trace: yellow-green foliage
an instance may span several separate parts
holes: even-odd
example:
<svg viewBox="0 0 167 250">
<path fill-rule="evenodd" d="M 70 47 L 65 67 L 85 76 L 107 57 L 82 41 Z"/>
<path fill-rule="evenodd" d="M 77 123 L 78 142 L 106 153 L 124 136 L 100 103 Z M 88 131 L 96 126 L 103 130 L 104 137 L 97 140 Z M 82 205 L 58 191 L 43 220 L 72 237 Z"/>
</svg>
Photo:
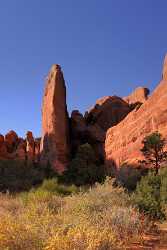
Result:
<svg viewBox="0 0 167 250">
<path fill-rule="evenodd" d="M 111 180 L 107 180 L 103 185 L 98 184 L 93 188 L 83 193 L 79 193 L 64 197 L 56 195 L 55 192 L 51 192 L 42 188 L 14 197 L 7 195 L 0 195 L 0 249 L 3 250 L 84 250 L 98 250 L 123 249 L 126 244 L 135 237 L 141 236 L 146 226 L 146 221 L 142 219 L 139 213 L 131 206 L 129 198 L 122 188 L 113 188 Z"/>
<path fill-rule="evenodd" d="M 118 243 L 116 240 L 114 233 L 111 228 L 107 228 L 89 227 L 82 225 L 81 226 L 73 227 L 69 228 L 67 232 L 64 233 L 62 230 L 57 231 L 54 236 L 49 239 L 46 246 L 45 250 L 59 250 L 61 249 L 66 250 L 70 250 L 74 249 L 79 250 L 86 250 L 84 249 L 91 250 L 104 249 L 108 250 L 112 249 L 116 249 L 116 244 L 118 247 Z"/>
</svg>

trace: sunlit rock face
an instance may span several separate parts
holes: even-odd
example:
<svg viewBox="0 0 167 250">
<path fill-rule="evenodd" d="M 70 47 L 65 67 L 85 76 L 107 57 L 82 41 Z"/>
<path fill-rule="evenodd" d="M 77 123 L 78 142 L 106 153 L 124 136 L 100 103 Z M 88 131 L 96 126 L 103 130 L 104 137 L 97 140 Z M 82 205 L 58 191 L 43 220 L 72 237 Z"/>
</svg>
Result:
<svg viewBox="0 0 167 250">
<path fill-rule="evenodd" d="M 159 84 L 150 97 L 139 107 L 137 107 L 131 112 L 117 125 L 109 129 L 107 132 L 105 144 L 106 163 L 109 167 L 114 165 L 118 167 L 123 163 L 126 162 L 133 165 L 137 164 L 142 157 L 140 150 L 142 146 L 142 141 L 145 136 L 155 131 L 159 131 L 166 139 L 167 137 L 167 79 L 166 74 L 167 64 L 166 57 L 163 69 L 163 77 Z"/>
<path fill-rule="evenodd" d="M 148 98 L 149 93 L 149 89 L 144 87 L 140 87 L 136 88 L 129 96 L 123 98 L 124 100 L 130 104 L 140 103 L 144 103 Z"/>
<path fill-rule="evenodd" d="M 162 77 L 164 78 L 162 79 L 167 81 L 167 54 L 166 54 L 164 62 L 163 73 Z"/>
<path fill-rule="evenodd" d="M 20 137 L 19 138 L 17 134 L 15 131 L 11 130 L 4 136 L 0 134 L 0 159 L 7 160 L 18 160 L 23 161 L 26 163 L 24 164 L 33 163 L 38 163 L 40 155 L 39 156 L 40 150 L 39 151 L 40 146 L 40 138 L 38 139 L 34 139 L 33 133 L 30 131 L 27 132 L 26 137 L 25 139 Z"/>
<path fill-rule="evenodd" d="M 41 164 L 50 164 L 55 171 L 59 172 L 63 172 L 66 168 L 68 163 L 69 157 L 69 150 L 70 152 L 69 144 L 69 129 L 67 108 L 66 101 L 66 88 L 64 79 L 63 74 L 59 65 L 53 65 L 48 76 L 44 93 L 42 109 L 42 132 L 41 149 L 40 147 L 41 155 Z"/>
</svg>

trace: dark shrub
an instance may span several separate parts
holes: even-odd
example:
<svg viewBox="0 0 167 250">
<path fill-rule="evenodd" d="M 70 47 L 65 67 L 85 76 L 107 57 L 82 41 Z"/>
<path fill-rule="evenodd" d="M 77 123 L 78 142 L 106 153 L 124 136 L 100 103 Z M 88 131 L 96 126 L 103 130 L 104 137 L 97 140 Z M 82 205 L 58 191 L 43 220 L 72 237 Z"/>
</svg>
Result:
<svg viewBox="0 0 167 250">
<path fill-rule="evenodd" d="M 163 219 L 165 217 L 163 204 L 164 204 L 163 200 L 166 200 L 166 196 L 165 192 L 166 188 L 166 181 L 165 177 L 160 175 L 156 175 L 152 172 L 148 172 L 150 173 L 146 176 L 142 177 L 141 181 L 138 184 L 135 192 L 133 196 L 133 199 L 135 203 L 138 207 L 141 212 L 143 212 L 153 218 L 159 219 Z M 165 183 L 163 183 L 164 181 L 165 179 Z"/>
<path fill-rule="evenodd" d="M 78 150 L 74 159 L 73 158 L 70 164 L 69 163 L 68 169 L 61 178 L 61 181 L 64 181 L 68 183 L 73 183 L 78 186 L 83 185 L 89 184 L 91 185 L 95 183 L 96 182 L 100 182 L 104 180 L 105 174 L 105 167 L 99 163 L 95 155 L 95 153 L 92 147 L 87 143 L 82 145 L 81 145 Z"/>
<path fill-rule="evenodd" d="M 0 191 L 3 192 L 8 190 L 9 191 L 13 192 L 25 190 L 29 190 L 32 186 L 40 184 L 45 177 L 45 173 L 43 168 L 40 166 L 36 164 L 30 163 L 32 164 L 25 164 L 25 161 L 11 160 L 1 160 L 0 163 Z"/>
<path fill-rule="evenodd" d="M 134 191 L 136 188 L 137 184 L 140 180 L 142 176 L 142 175 L 146 174 L 147 170 L 139 169 L 133 167 L 128 165 L 123 165 L 119 170 L 117 173 L 116 178 L 116 182 L 117 184 L 122 186 L 128 190 L 129 191 Z"/>
</svg>

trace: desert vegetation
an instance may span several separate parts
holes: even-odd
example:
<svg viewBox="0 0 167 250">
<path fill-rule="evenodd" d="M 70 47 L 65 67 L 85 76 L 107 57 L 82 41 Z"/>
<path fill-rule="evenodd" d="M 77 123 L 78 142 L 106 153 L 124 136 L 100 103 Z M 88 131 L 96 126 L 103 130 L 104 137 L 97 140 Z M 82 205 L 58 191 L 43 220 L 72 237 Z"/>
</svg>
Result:
<svg viewBox="0 0 167 250">
<path fill-rule="evenodd" d="M 49 250 L 70 249 L 89 249 L 93 250 L 100 249 L 122 249 L 132 240 L 136 238 L 141 239 L 142 235 L 148 226 L 148 222 L 146 218 L 142 216 L 132 203 L 129 195 L 120 187 L 114 188 L 112 180 L 108 178 L 103 184 L 98 184 L 86 191 L 72 186 L 67 187 L 58 185 L 55 179 L 46 181 L 39 187 L 28 192 L 22 193 L 16 196 L 5 194 L 1 195 L 0 214 L 0 249 L 4 250 L 41 249 Z"/>
<path fill-rule="evenodd" d="M 143 238 L 146 232 L 150 231 L 155 221 L 163 222 L 167 217 L 167 169 L 163 162 L 163 166 L 159 165 L 158 172 L 154 165 L 147 170 L 144 168 L 136 169 L 124 164 L 114 177 L 107 177 L 105 166 L 101 165 L 89 144 L 83 144 L 74 157 L 67 171 L 61 176 L 55 173 L 51 170 L 49 165 L 44 168 L 33 164 L 26 167 L 20 163 L 8 161 L 1 161 L 0 167 L 1 173 L 0 181 L 1 183 L 0 207 L 0 249 L 5 250 L 63 250 L 71 250 L 75 249 L 80 250 L 97 250 L 126 249 L 133 241 L 143 242 Z M 143 143 L 146 143 L 150 137 L 147 137 Z"/>
</svg>

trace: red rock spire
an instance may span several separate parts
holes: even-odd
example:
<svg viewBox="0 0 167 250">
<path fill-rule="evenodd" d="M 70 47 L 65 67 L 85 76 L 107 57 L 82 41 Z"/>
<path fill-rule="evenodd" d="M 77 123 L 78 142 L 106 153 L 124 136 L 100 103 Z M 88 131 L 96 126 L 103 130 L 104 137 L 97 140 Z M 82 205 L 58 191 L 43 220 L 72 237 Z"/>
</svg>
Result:
<svg viewBox="0 0 167 250">
<path fill-rule="evenodd" d="M 42 112 L 42 129 L 43 135 L 42 133 L 41 147 L 40 152 L 41 150 L 41 162 L 45 164 L 50 164 L 56 171 L 60 172 L 64 171 L 66 167 L 68 162 L 69 148 L 68 141 L 69 135 L 68 120 L 68 116 L 66 102 L 66 89 L 63 74 L 59 65 L 55 64 L 52 67 L 49 73 L 46 84 L 43 101 Z"/>
</svg>

